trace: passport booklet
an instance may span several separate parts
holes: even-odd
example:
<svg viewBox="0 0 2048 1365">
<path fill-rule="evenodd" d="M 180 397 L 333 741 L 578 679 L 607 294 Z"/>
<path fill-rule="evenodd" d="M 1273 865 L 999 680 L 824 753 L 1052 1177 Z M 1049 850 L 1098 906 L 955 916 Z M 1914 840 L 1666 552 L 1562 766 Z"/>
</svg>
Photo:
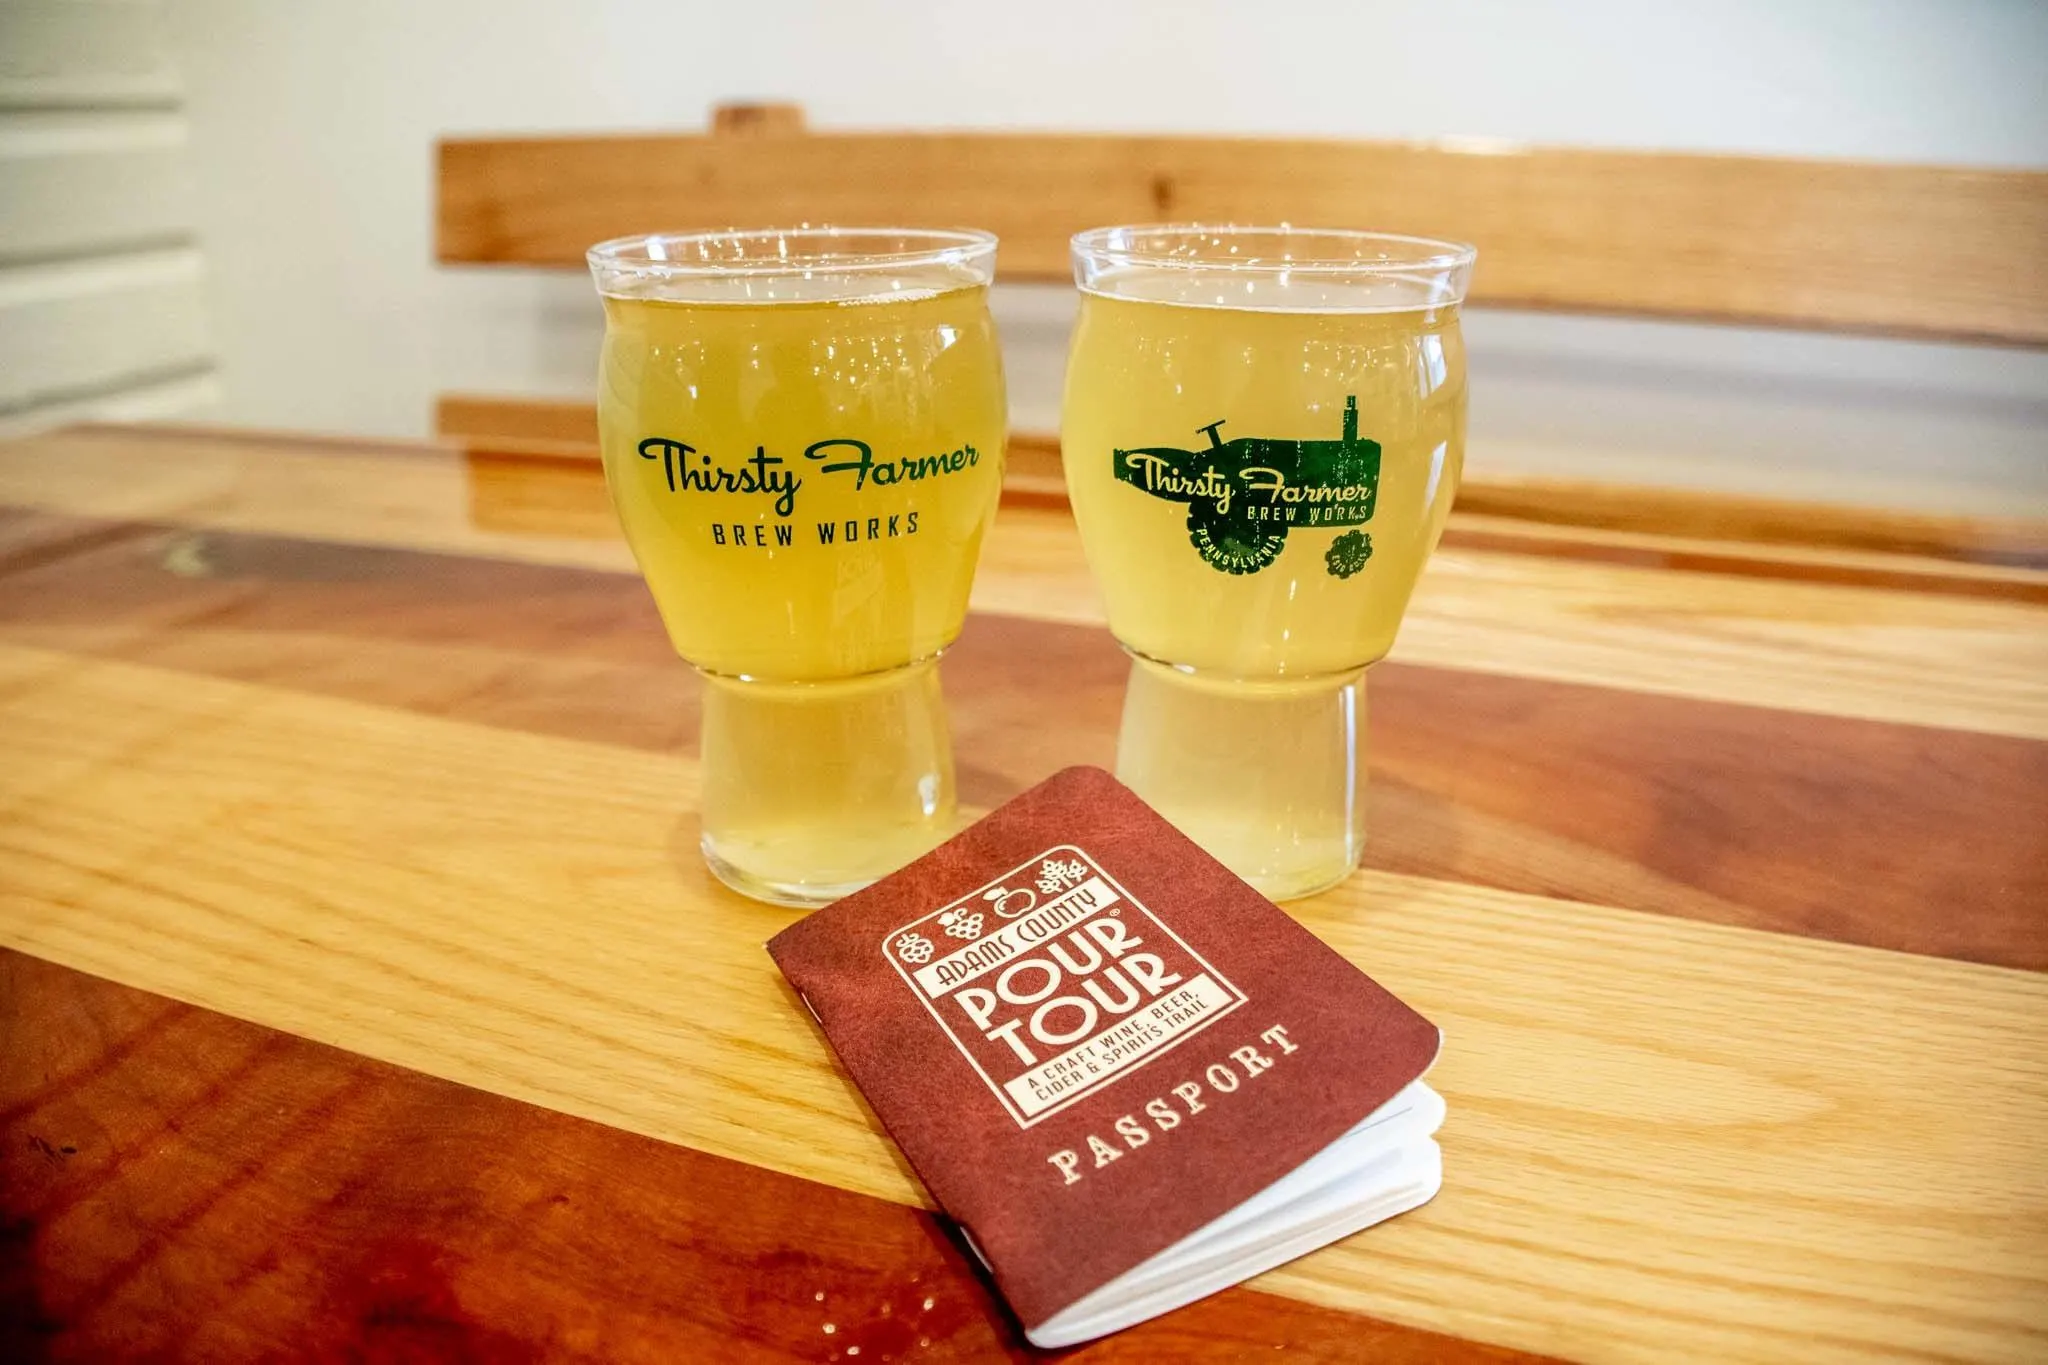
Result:
<svg viewBox="0 0 2048 1365">
<path fill-rule="evenodd" d="M 1105 771 L 1073 767 L 1036 786 L 903 870 L 792 925 L 767 946 L 872 1109 L 993 1278 L 1036 1346 L 1078 1343 L 1166 1312 L 1428 1201 L 1440 1187 L 1442 1100 L 1421 1080 L 1440 1050 L 1440 1031 L 1211 858 Z"/>
</svg>

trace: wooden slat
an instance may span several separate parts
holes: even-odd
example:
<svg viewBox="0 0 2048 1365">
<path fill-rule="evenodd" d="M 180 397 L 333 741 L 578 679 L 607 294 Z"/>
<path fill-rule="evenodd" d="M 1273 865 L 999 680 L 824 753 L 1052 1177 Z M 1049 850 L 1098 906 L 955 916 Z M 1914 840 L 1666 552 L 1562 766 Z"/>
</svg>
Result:
<svg viewBox="0 0 2048 1365">
<path fill-rule="evenodd" d="M 713 109 L 712 132 L 720 136 L 747 136 L 796 134 L 803 131 L 806 123 L 801 105 L 785 103 L 732 103 L 719 105 Z"/>
<path fill-rule="evenodd" d="M 2048 559 L 2039 567 L 2003 567 L 1962 560 L 1878 552 L 1561 527 L 1470 513 L 1454 512 L 1439 543 L 1443 548 L 1510 553 L 1700 573 L 1936 593 L 2048 606 Z"/>
<path fill-rule="evenodd" d="M 1012 432 L 1007 443 L 1003 496 L 1006 503 L 1023 502 L 1060 507 L 1067 506 L 1068 498 L 1060 447 L 1056 435 L 1034 432 Z"/>
<path fill-rule="evenodd" d="M 2024 604 L 1570 561 L 1558 557 L 1447 549 L 1432 558 L 1392 655 L 1398 661 L 2026 737 L 2048 737 L 2048 611 Z M 483 479 L 458 456 L 414 447 L 110 426 L 28 439 L 0 448 L 0 502 L 88 516 L 156 519 L 196 528 L 251 531 L 328 541 L 387 545 L 633 572 L 626 545 L 595 533 L 608 522 L 593 471 L 567 462 L 522 461 L 519 526 L 478 521 Z M 973 600 L 977 610 L 1088 624 L 1105 619 L 1070 515 L 1021 505 L 1003 509 L 984 542 Z M 577 524 L 548 535 L 544 510 L 556 502 L 576 510 Z"/>
<path fill-rule="evenodd" d="M 1792 325 L 1814 328 L 2048 344 L 2048 173 L 1720 156 L 1326 141 L 989 133 L 777 135 L 772 141 L 702 135 L 442 141 L 439 151 L 438 256 L 444 263 L 577 265 L 592 242 L 631 232 L 806 221 L 977 225 L 999 234 L 1004 278 L 1069 279 L 1067 237 L 1102 224 L 1171 220 L 1316 223 L 1472 240 L 1482 252 L 1472 298 L 1496 305 Z"/>
<path fill-rule="evenodd" d="M 448 393 L 435 396 L 434 430 L 437 437 L 460 448 L 482 454 L 531 454 L 592 461 L 598 458 L 598 432 L 595 405 L 583 400 L 512 397 Z"/>
<path fill-rule="evenodd" d="M 2001 965 L 2048 971 L 2048 834 L 2036 814 L 2048 801 L 2048 744 L 1388 663 L 1372 675 L 1368 865 L 1384 870 Z M 0 640 L 505 728 L 666 753 L 688 750 L 698 731 L 697 689 L 671 652 L 642 585 L 628 577 L 437 555 L 0 512 Z M 1101 628 L 977 615 L 943 667 L 965 802 L 991 807 L 1067 763 L 1112 764 L 1128 661 Z M 1844 896 L 1841 869 L 1882 860 Z"/>
<path fill-rule="evenodd" d="M 1465 512 L 1462 493 L 1441 543 L 1446 547 L 1749 577 L 1938 593 L 2048 605 L 2048 524 L 1996 518 L 1937 517 L 1814 506 L 1814 544 L 1603 530 Z M 471 477 L 473 520 L 485 530 L 603 540 L 617 537 L 617 524 L 591 448 L 575 439 L 576 403 L 536 403 L 552 421 L 527 436 L 451 435 L 443 424 L 443 441 L 465 451 Z M 1039 508 L 1067 516 L 1067 496 L 1057 439 L 1019 432 L 1009 442 L 1002 497 L 1012 517 Z M 1799 505 L 1704 494 L 1701 508 L 1686 507 L 1673 523 L 1705 530 L 1719 524 L 1714 509 L 1725 510 L 1728 531 L 1738 534 L 1770 518 L 1790 529 Z M 1913 546 L 1915 552 L 1835 548 L 1829 535 L 1851 543 L 1869 541 Z M 442 411 L 465 416 L 471 403 L 502 411 L 492 400 L 443 400 Z M 1663 502 L 1654 492 L 1644 501 L 1647 521 Z M 1530 482 L 1504 484 L 1524 497 L 1538 491 Z M 1491 483 L 1467 480 L 1466 488 L 1491 489 Z"/>
<path fill-rule="evenodd" d="M 1582 1359 L 1840 1360 L 1888 1357 L 2038 1358 L 2048 1337 L 2048 1178 L 2036 1151 L 2048 1114 L 2048 977 L 1380 873 L 1367 873 L 1296 910 L 1308 927 L 1444 1025 L 1450 1043 L 1433 1079 L 1450 1098 L 1446 1192 L 1425 1209 L 1262 1278 L 1258 1287 L 1431 1330 Z M 0 942 L 48 959 L 363 1054 L 702 1150 L 906 1204 L 922 1198 L 759 947 L 791 914 L 722 893 L 694 856 L 695 767 L 680 757 L 460 723 L 248 683 L 13 646 L 1 647 Z M 1843 869 L 1842 894 L 1879 869 Z"/>
<path fill-rule="evenodd" d="M 1553 479 L 1468 477 L 1459 488 L 1453 525 L 1481 530 L 1474 517 L 1489 519 L 1483 529 L 1498 543 L 1504 534 L 1521 536 L 1520 547 L 1531 553 L 1583 551 L 1587 545 L 1704 556 L 1708 545 L 1659 546 L 1640 540 L 1580 537 L 1576 547 L 1540 533 L 1546 527 L 1709 542 L 1743 542 L 1742 550 L 1720 546 L 1722 558 L 1735 554 L 1751 572 L 1785 571 L 1786 563 L 1815 563 L 1812 551 L 1846 551 L 1875 556 L 1910 556 L 1966 564 L 2048 570 L 2048 522 L 2016 517 L 1943 515 L 1837 504 L 1805 503 L 1720 493 Z M 479 456 L 595 461 L 598 457 L 595 405 L 573 400 L 444 393 L 436 399 L 435 432 L 444 442 Z M 1013 432 L 1005 478 L 1005 498 L 1058 506 L 1067 500 L 1058 436 L 1041 432 Z M 1883 568 L 1896 575 L 1911 566 L 1836 555 L 1826 562 L 1838 580 L 1868 581 Z M 2037 589 L 2042 581 L 2030 576 L 1963 575 L 1984 582 Z M 1816 577 L 1810 569 L 1787 576 Z"/>
<path fill-rule="evenodd" d="M 1431 557 L 1390 657 L 1398 661 L 1833 714 L 2048 738 L 2048 612 L 2031 603 L 1955 599 L 1928 594 L 1578 561 L 1564 557 L 1445 547 Z M 1002 511 L 984 545 L 973 600 L 979 610 L 1093 624 L 1106 620 L 1071 517 L 1063 511 L 1018 506 Z M 588 472 L 560 466 L 554 476 L 565 498 L 575 498 Z"/>
<path fill-rule="evenodd" d="M 2048 522 L 2023 518 L 1928 514 L 1883 508 L 1787 501 L 1708 492 L 1620 485 L 1581 480 L 1498 478 L 1468 481 L 1458 490 L 1458 509 L 1471 514 L 1555 526 L 1801 547 L 1828 547 L 1885 554 L 1928 556 L 1985 564 L 2048 569 Z"/>
<path fill-rule="evenodd" d="M 0 955 L 0 1210 L 12 1245 L 0 1270 L 0 1357 L 12 1360 L 162 1357 L 213 1361 L 574 1358 L 658 1362 L 736 1358 L 765 1361 L 1032 1359 L 1032 1355 L 944 1223 L 918 1211 L 515 1103 L 3 951 Z M 1253 1352 L 1309 1361 L 1514 1362 L 1534 1357 L 1236 1288 L 1062 1358 L 1084 1362 L 1233 1361 Z"/>
</svg>

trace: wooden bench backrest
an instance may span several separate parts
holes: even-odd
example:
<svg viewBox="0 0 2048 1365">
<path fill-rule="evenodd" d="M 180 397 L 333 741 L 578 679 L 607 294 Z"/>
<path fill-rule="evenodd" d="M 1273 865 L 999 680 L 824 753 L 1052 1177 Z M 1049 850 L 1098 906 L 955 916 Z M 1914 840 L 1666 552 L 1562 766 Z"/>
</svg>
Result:
<svg viewBox="0 0 2048 1365">
<path fill-rule="evenodd" d="M 2048 172 L 1460 144 L 1023 133 L 810 133 L 795 105 L 720 107 L 710 130 L 698 134 L 443 140 L 438 151 L 437 257 L 443 264 L 581 267 L 588 245 L 627 233 L 803 223 L 982 227 L 1000 234 L 999 279 L 1068 282 L 1070 234 L 1107 223 L 1204 220 L 1364 227 L 1469 241 L 1481 248 L 1472 297 L 1479 304 L 2038 346 L 2048 345 Z M 1566 525 L 1890 551 L 2010 564 L 2048 562 L 2048 535 L 2039 524 L 1824 508 L 1749 498 L 1527 479 L 1467 481 L 1458 499 L 1462 514 Z M 493 396 L 443 395 L 436 427 L 479 459 L 593 459 L 598 434 L 591 404 Z M 1063 497 L 1057 437 L 1047 432 L 1013 432 L 1005 492 L 1029 499 Z"/>
<path fill-rule="evenodd" d="M 2048 173 L 1703 155 L 1328 140 L 1008 133 L 808 133 L 793 106 L 723 109 L 712 132 L 683 135 L 444 140 L 439 149 L 437 251 L 442 263 L 578 266 L 592 242 L 632 232 L 807 222 L 985 227 L 1001 236 L 1001 279 L 1069 280 L 1067 239 L 1079 229 L 1128 221 L 1288 222 L 1378 229 L 1471 241 L 1481 248 L 1473 301 L 1493 305 L 2048 345 Z"/>
</svg>

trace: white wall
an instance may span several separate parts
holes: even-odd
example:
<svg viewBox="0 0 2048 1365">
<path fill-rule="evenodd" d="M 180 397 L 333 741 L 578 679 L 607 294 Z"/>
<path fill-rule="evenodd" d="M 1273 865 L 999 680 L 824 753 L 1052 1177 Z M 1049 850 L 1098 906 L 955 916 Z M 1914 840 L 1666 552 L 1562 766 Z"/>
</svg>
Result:
<svg viewBox="0 0 2048 1365">
<path fill-rule="evenodd" d="M 88 417 L 157 417 L 191 410 L 219 396 L 212 380 L 181 95 L 157 0 L 0 0 L 0 435 Z"/>
<path fill-rule="evenodd" d="M 698 127 L 720 99 L 794 98 L 818 127 L 1000 126 L 1440 137 L 2010 165 L 2048 165 L 2048 6 L 1987 0 L 1689 0 L 1685 3 L 1331 0 L 1291 4 L 1140 0 L 677 3 L 513 0 L 170 0 L 175 45 L 185 74 L 226 420 L 269 426 L 417 436 L 442 389 L 586 393 L 595 359 L 596 309 L 583 280 L 540 272 L 438 270 L 431 261 L 432 141 L 439 134 Z M 1871 471 L 1857 496 L 1955 506 L 2048 505 L 2048 358 L 2033 353 L 1492 313 L 1473 319 L 1473 468 L 1591 473 L 1803 493 L 1840 492 L 1835 466 Z M 1051 426 L 1065 300 L 1013 295 L 1002 302 L 1022 425 Z"/>
</svg>

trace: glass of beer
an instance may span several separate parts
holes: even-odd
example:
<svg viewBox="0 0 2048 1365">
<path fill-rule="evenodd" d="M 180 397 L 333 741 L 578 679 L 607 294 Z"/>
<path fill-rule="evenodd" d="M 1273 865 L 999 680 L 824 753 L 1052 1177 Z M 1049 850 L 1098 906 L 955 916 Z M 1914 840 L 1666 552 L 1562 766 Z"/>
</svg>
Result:
<svg viewBox="0 0 2048 1365">
<path fill-rule="evenodd" d="M 1102 228 L 1073 238 L 1073 263 L 1082 298 L 1066 376 L 1061 447 L 1072 506 L 1116 636 L 1133 660 L 1117 754 L 1118 777 L 1239 875 L 1276 900 L 1332 886 L 1356 868 L 1365 844 L 1365 670 L 1387 654 L 1422 567 L 1440 535 L 1462 469 L 1467 379 L 1458 315 L 1476 253 L 1462 244 L 1364 232 L 1294 228 L 1152 226 Z"/>
<path fill-rule="evenodd" d="M 703 676 L 701 848 L 714 873 L 743 894 L 787 904 L 824 904 L 893 871 L 952 833 L 955 803 L 950 744 L 935 665 L 962 627 L 980 542 L 999 499 L 1006 428 L 1004 373 L 986 298 L 997 242 L 986 232 L 805 228 L 632 237 L 599 244 L 587 256 L 607 314 L 598 410 L 604 472 L 619 518 L 675 648 Z"/>
</svg>

